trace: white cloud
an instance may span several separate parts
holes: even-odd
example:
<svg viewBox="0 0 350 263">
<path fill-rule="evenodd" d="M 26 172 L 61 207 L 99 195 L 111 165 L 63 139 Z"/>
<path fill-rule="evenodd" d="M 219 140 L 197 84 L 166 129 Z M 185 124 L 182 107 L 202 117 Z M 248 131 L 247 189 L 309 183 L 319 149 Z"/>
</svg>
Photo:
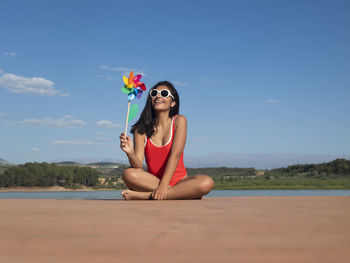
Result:
<svg viewBox="0 0 350 263">
<path fill-rule="evenodd" d="M 66 115 L 62 118 L 65 119 L 74 119 L 74 117 L 70 115 Z"/>
<path fill-rule="evenodd" d="M 108 132 L 96 132 L 96 135 L 107 135 L 110 133 Z"/>
<path fill-rule="evenodd" d="M 7 73 L 0 77 L 0 87 L 8 90 L 14 93 L 24 94 L 25 93 L 30 93 L 39 95 L 44 96 L 54 96 L 58 95 L 63 96 L 69 96 L 68 92 L 62 94 L 62 91 L 54 89 L 54 82 L 43 78 L 37 77 L 32 77 L 30 78 L 17 75 L 11 73 Z"/>
<path fill-rule="evenodd" d="M 265 102 L 267 103 L 277 103 L 280 101 L 276 99 L 270 99 Z"/>
<path fill-rule="evenodd" d="M 39 148 L 34 147 L 33 146 L 32 151 L 39 151 Z"/>
<path fill-rule="evenodd" d="M 94 145 L 95 143 L 91 141 L 76 140 L 68 141 L 62 140 L 59 140 L 51 142 L 52 144 L 69 145 Z"/>
<path fill-rule="evenodd" d="M 110 121 L 106 120 L 102 120 L 97 122 L 96 121 L 96 125 L 101 127 L 110 128 L 119 128 L 122 126 L 119 124 L 115 124 Z"/>
<path fill-rule="evenodd" d="M 107 70 L 111 68 L 107 65 L 102 65 L 101 64 L 100 69 Z"/>
<path fill-rule="evenodd" d="M 101 78 L 107 80 L 113 80 L 117 78 L 108 75 L 96 74 L 97 79 L 98 78 Z"/>
<path fill-rule="evenodd" d="M 11 116 L 9 114 L 2 112 L 0 112 L 0 116 Z"/>
<path fill-rule="evenodd" d="M 181 82 L 179 81 L 173 80 L 172 82 L 176 85 L 181 86 L 186 86 L 189 84 L 185 82 Z"/>
<path fill-rule="evenodd" d="M 207 77 L 201 77 L 200 80 L 200 82 L 203 82 L 209 84 L 220 85 L 224 85 L 225 83 L 224 81 L 218 80 L 210 79 Z"/>
<path fill-rule="evenodd" d="M 14 126 L 21 125 L 35 127 L 46 127 L 44 126 L 51 127 L 74 127 L 81 126 L 87 124 L 85 121 L 79 120 L 69 115 L 67 115 L 62 118 L 58 119 L 45 118 L 41 119 L 28 119 L 16 122 L 5 122 L 3 123 L 7 126 Z"/>
<path fill-rule="evenodd" d="M 102 65 L 101 64 L 100 69 L 105 70 L 109 70 L 114 71 L 121 72 L 121 74 L 126 75 L 128 76 L 131 70 L 132 71 L 134 72 L 134 75 L 140 74 L 144 77 L 148 76 L 144 71 L 130 68 L 124 67 L 113 67 L 106 65 Z"/>
<path fill-rule="evenodd" d="M 60 145 L 74 145 L 83 146 L 81 145 L 90 146 L 116 146 L 116 144 L 111 144 L 101 143 L 85 140 L 55 140 L 57 141 L 52 141 L 51 144 Z"/>
<path fill-rule="evenodd" d="M 17 53 L 13 52 L 4 52 L 2 53 L 6 56 L 17 56 Z"/>
</svg>

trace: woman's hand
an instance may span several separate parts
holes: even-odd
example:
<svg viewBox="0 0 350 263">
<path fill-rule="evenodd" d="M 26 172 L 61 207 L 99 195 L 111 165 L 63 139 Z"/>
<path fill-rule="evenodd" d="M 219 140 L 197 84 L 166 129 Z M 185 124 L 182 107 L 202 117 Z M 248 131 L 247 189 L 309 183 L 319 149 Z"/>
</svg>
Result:
<svg viewBox="0 0 350 263">
<path fill-rule="evenodd" d="M 159 184 L 153 191 L 151 195 L 154 200 L 165 200 L 167 196 L 168 187 L 165 185 Z"/>
<path fill-rule="evenodd" d="M 120 148 L 127 154 L 131 154 L 134 150 L 132 139 L 128 136 L 126 136 L 126 138 L 124 133 L 121 133 L 120 138 Z"/>
</svg>

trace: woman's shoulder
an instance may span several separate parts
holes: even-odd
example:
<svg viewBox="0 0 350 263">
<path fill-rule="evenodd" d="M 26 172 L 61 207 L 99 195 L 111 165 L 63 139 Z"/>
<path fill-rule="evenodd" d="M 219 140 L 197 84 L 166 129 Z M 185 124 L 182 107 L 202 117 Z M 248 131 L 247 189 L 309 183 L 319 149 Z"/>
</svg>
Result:
<svg viewBox="0 0 350 263">
<path fill-rule="evenodd" d="M 181 125 L 185 125 L 187 122 L 187 120 L 185 116 L 183 115 L 178 114 L 177 116 L 176 114 L 175 122 L 175 126 Z"/>
<path fill-rule="evenodd" d="M 135 128 L 134 132 L 134 136 L 140 137 L 144 138 L 146 135 L 146 133 L 141 134 L 141 132 L 140 134 L 138 128 Z"/>
<path fill-rule="evenodd" d="M 183 115 L 178 114 L 176 115 L 175 116 L 175 120 L 178 121 L 179 120 L 186 121 L 186 117 Z"/>
</svg>

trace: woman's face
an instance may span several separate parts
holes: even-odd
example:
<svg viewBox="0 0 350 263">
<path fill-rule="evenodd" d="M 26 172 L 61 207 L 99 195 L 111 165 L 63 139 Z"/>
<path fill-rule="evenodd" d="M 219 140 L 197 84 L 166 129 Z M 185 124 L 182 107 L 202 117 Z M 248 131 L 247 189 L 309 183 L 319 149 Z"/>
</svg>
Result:
<svg viewBox="0 0 350 263">
<path fill-rule="evenodd" d="M 158 93 L 156 97 L 152 98 L 151 96 L 152 101 L 152 105 L 155 111 L 166 111 L 170 110 L 170 108 L 175 106 L 176 102 L 173 100 L 171 96 L 169 96 L 166 98 L 162 97 L 160 93 Z M 168 87 L 163 85 L 158 87 L 155 89 L 159 91 L 163 90 L 167 90 L 171 93 Z"/>
</svg>

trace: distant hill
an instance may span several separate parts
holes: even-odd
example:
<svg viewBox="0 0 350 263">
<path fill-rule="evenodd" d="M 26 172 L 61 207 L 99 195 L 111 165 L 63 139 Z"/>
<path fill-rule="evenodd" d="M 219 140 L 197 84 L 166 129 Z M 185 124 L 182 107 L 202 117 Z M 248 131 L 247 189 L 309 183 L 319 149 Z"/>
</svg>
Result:
<svg viewBox="0 0 350 263">
<path fill-rule="evenodd" d="M 49 162 L 53 162 L 55 163 L 68 162 L 72 162 L 80 164 L 88 164 L 105 163 L 112 163 L 124 164 L 129 164 L 127 158 L 123 159 L 119 159 L 107 158 L 103 159 L 83 158 L 75 158 L 71 159 L 71 157 L 69 160 L 65 159 L 54 159 Z"/>
<path fill-rule="evenodd" d="M 5 160 L 0 158 L 0 166 L 7 166 L 14 165 Z"/>
<path fill-rule="evenodd" d="M 242 153 L 234 154 L 230 153 L 216 152 L 218 153 L 213 153 L 196 157 L 188 156 L 185 152 L 184 160 L 186 168 L 215 167 L 233 167 L 248 168 L 252 167 L 256 169 L 271 169 L 290 166 L 291 165 L 313 163 L 315 164 L 320 163 L 329 162 L 336 159 L 350 159 L 350 154 L 337 155 L 323 154 L 303 154 L 281 153 Z"/>
<path fill-rule="evenodd" d="M 61 162 L 54 162 L 57 164 L 62 165 L 73 166 L 77 166 L 81 164 L 75 162 L 69 161 L 63 161 Z"/>
<path fill-rule="evenodd" d="M 59 162 L 53 162 L 59 165 L 70 166 L 90 167 L 94 168 L 98 167 L 105 168 L 111 168 L 120 167 L 122 168 L 128 166 L 128 165 L 122 163 L 114 162 L 97 162 L 87 163 L 83 163 L 72 161 L 63 161 Z"/>
<path fill-rule="evenodd" d="M 110 167 L 117 167 L 115 166 L 122 167 L 127 165 L 125 164 L 113 162 L 96 162 L 92 163 L 89 163 L 85 165 L 92 166 L 94 166 L 107 167 L 105 168 Z"/>
</svg>

